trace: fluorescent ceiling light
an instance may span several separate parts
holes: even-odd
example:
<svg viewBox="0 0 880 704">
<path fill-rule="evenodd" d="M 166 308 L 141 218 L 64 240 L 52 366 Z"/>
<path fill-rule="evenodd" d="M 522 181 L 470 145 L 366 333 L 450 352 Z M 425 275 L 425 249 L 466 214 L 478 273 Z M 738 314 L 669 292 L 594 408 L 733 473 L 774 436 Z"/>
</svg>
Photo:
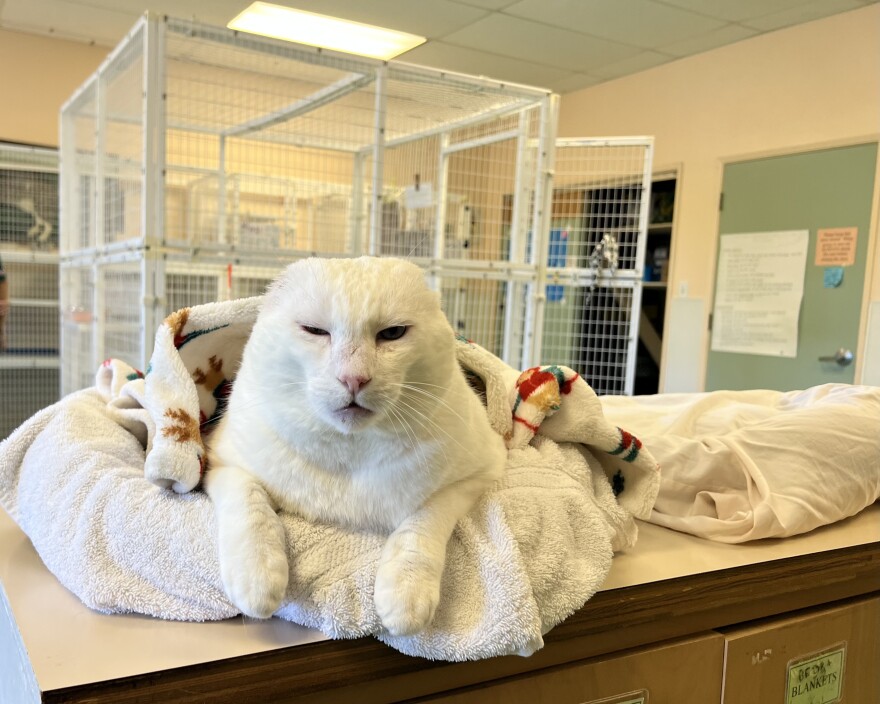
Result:
<svg viewBox="0 0 880 704">
<path fill-rule="evenodd" d="M 228 28 L 328 49 L 386 60 L 399 55 L 425 42 L 426 38 L 410 34 L 263 2 L 255 2 L 228 24 Z"/>
</svg>

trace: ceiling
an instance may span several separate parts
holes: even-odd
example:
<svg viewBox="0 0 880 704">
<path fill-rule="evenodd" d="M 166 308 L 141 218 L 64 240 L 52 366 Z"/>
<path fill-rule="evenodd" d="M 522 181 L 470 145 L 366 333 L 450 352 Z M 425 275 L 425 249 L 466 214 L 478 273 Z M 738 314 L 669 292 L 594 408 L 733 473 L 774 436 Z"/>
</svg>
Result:
<svg viewBox="0 0 880 704">
<path fill-rule="evenodd" d="M 398 58 L 408 62 L 547 88 L 563 94 L 768 32 L 858 8 L 880 0 L 272 0 L 280 4 L 427 36 L 428 42 Z M 223 26 L 249 4 L 251 0 L 0 0 L 0 28 L 47 35 L 113 47 L 120 41 L 144 10 Z"/>
</svg>

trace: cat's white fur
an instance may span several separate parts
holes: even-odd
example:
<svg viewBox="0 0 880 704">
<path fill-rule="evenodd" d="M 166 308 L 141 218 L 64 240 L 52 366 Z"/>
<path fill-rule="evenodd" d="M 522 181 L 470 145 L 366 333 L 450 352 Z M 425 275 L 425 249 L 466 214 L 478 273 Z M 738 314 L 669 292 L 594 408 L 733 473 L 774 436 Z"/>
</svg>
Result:
<svg viewBox="0 0 880 704">
<path fill-rule="evenodd" d="M 454 334 L 442 312 L 438 294 L 427 288 L 422 271 L 404 260 L 365 257 L 357 259 L 307 259 L 289 266 L 271 286 L 247 344 L 226 413 L 209 441 L 209 466 L 204 485 L 216 507 L 221 578 L 230 599 L 246 615 L 267 618 L 279 607 L 288 583 L 286 538 L 275 509 L 295 512 L 311 520 L 389 534 L 377 570 L 373 599 L 380 619 L 390 633 L 400 635 L 421 631 L 432 620 L 439 598 L 447 543 L 456 524 L 501 474 L 506 454 L 501 437 L 492 430 L 481 402 L 467 384 L 456 360 Z"/>
</svg>

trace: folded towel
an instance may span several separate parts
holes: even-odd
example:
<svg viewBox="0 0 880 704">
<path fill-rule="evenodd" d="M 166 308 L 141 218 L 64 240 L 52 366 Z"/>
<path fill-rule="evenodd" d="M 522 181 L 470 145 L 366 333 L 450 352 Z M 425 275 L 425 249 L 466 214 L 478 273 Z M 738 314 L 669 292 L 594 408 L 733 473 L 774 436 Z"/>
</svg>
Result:
<svg viewBox="0 0 880 704">
<path fill-rule="evenodd" d="M 295 515 L 282 514 L 289 545 L 290 585 L 277 616 L 320 629 L 334 639 L 373 635 L 404 653 L 435 659 L 466 660 L 513 653 L 530 654 L 543 645 L 543 634 L 577 609 L 599 589 L 609 569 L 613 552 L 635 542 L 635 517 L 647 517 L 660 483 L 656 461 L 632 436 L 606 422 L 595 394 L 571 369 L 544 366 L 520 374 L 477 345 L 460 340 L 458 356 L 463 367 L 485 384 L 488 417 L 510 447 L 505 477 L 459 524 L 450 541 L 438 610 L 430 628 L 414 636 L 392 637 L 383 630 L 373 605 L 373 583 L 384 536 L 310 523 Z M 105 612 L 134 612 L 181 620 L 215 620 L 238 614 L 221 589 L 212 505 L 197 487 L 204 465 L 203 431 L 208 431 L 222 409 L 238 360 L 259 308 L 259 298 L 198 306 L 173 315 L 161 326 L 146 377 L 119 360 L 108 361 L 98 372 L 96 387 L 73 394 L 31 418 L 0 446 L 0 501 L 27 534 L 49 569 L 90 607 Z"/>
</svg>

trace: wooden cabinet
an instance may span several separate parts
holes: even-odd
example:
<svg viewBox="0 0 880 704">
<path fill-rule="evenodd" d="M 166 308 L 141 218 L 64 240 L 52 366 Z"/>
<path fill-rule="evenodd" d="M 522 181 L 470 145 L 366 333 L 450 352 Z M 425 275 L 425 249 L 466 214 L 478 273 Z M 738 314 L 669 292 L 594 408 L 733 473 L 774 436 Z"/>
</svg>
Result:
<svg viewBox="0 0 880 704">
<path fill-rule="evenodd" d="M 880 598 L 875 597 L 828 608 L 820 609 L 781 619 L 773 619 L 725 630 L 725 679 L 722 704 L 752 704 L 756 702 L 774 702 L 790 704 L 858 704 L 878 701 L 880 688 Z"/>
<path fill-rule="evenodd" d="M 521 677 L 511 678 L 498 684 L 469 688 L 452 694 L 424 700 L 444 704 L 600 704 L 646 704 L 650 702 L 698 702 L 705 704 L 717 702 L 721 688 L 724 637 L 717 633 L 706 633 L 694 637 L 589 660 Z"/>
</svg>

